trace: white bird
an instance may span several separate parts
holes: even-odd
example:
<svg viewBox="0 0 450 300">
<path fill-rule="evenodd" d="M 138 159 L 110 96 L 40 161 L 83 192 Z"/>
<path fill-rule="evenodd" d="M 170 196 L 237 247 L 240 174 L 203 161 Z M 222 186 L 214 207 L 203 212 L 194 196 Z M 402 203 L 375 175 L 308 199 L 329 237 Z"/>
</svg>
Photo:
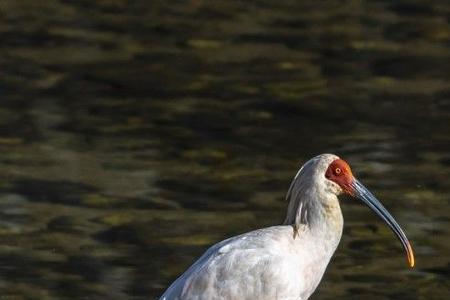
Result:
<svg viewBox="0 0 450 300">
<path fill-rule="evenodd" d="M 261 300 L 307 300 L 318 285 L 333 254 L 341 238 L 343 226 L 343 218 L 337 196 L 344 193 L 359 198 L 380 216 L 390 227 L 400 240 L 406 251 L 409 265 L 414 267 L 414 257 L 411 245 L 399 225 L 377 199 L 358 181 L 353 177 L 350 167 L 345 161 L 332 154 L 322 154 L 311 159 L 301 167 L 292 182 L 286 197 L 289 202 L 286 219 L 282 225 L 255 230 L 220 242 L 209 248 L 189 269 L 173 282 L 159 300 L 217 300 L 221 299 L 232 300 L 254 299 Z"/>
</svg>

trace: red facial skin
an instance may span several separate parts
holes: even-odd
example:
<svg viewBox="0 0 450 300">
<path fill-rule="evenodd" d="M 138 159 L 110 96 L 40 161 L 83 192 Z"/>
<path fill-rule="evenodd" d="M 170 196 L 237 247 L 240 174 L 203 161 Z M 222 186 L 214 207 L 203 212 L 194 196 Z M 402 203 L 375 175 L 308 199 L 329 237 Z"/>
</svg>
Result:
<svg viewBox="0 0 450 300">
<path fill-rule="evenodd" d="M 351 184 L 354 178 L 349 165 L 344 160 L 340 159 L 335 159 L 329 166 L 325 174 L 325 177 L 339 185 L 342 189 L 344 193 L 348 194 L 353 196 L 353 189 L 350 184 Z"/>
</svg>

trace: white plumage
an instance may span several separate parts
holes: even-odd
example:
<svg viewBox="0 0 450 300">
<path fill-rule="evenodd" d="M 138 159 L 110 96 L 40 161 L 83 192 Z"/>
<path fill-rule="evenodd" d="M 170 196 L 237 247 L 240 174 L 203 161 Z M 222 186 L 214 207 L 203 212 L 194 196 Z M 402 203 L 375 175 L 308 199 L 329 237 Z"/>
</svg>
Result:
<svg viewBox="0 0 450 300">
<path fill-rule="evenodd" d="M 311 159 L 299 170 L 292 183 L 287 194 L 289 202 L 286 218 L 283 225 L 275 226 L 252 231 L 220 242 L 211 247 L 183 274 L 165 291 L 159 300 L 217 300 L 221 299 L 234 300 L 266 300 L 306 300 L 313 293 L 320 281 L 342 235 L 343 220 L 337 197 L 346 187 L 340 185 L 338 181 L 329 180 L 325 175 L 331 163 L 338 160 L 337 156 L 330 154 L 324 154 Z"/>
</svg>

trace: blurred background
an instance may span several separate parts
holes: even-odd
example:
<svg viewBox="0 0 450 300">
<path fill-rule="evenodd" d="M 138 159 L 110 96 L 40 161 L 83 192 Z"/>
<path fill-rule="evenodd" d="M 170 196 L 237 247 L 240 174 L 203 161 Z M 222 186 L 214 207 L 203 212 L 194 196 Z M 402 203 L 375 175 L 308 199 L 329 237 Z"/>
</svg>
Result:
<svg viewBox="0 0 450 300">
<path fill-rule="evenodd" d="M 417 268 L 408 269 L 402 247 L 386 225 L 358 201 L 345 198 L 341 201 L 346 224 L 342 241 L 321 284 L 311 299 L 450 299 L 450 60 L 450 6 L 448 1 L 272 1 L 194 0 L 190 1 L 62 0 L 34 1 L 0 0 L 0 299 L 154 299 L 210 245 L 229 236 L 283 222 L 287 204 L 283 198 L 299 165 L 319 153 L 332 152 L 349 161 L 356 175 L 382 200 L 406 231 L 416 250 Z"/>
</svg>

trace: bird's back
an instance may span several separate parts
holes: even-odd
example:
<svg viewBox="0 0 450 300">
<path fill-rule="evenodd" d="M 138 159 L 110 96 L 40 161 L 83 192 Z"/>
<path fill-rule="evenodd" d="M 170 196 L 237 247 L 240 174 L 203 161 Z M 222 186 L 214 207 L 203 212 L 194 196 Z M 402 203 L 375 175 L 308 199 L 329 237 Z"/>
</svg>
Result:
<svg viewBox="0 0 450 300">
<path fill-rule="evenodd" d="M 298 237 L 294 239 L 292 225 L 270 227 L 257 230 L 222 241 L 209 248 L 193 265 L 172 284 L 162 296 L 160 300 L 181 300 L 250 299 L 288 299 L 305 300 L 314 291 L 322 276 L 334 249 L 329 253 L 316 248 L 316 244 L 307 231 L 301 232 Z"/>
</svg>

